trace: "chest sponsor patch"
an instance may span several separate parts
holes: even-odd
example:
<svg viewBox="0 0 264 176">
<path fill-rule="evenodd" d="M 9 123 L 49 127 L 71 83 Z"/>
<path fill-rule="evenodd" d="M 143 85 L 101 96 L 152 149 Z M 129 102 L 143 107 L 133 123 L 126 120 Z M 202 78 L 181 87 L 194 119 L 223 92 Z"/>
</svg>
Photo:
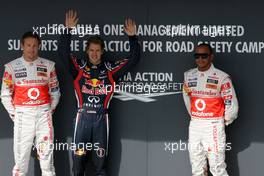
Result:
<svg viewBox="0 0 264 176">
<path fill-rule="evenodd" d="M 27 72 L 18 72 L 20 73 L 15 73 L 15 78 L 18 78 L 27 77 Z"/>
<path fill-rule="evenodd" d="M 108 78 L 107 77 L 107 75 L 103 75 L 105 76 L 100 76 L 97 78 L 102 79 Z"/>
<path fill-rule="evenodd" d="M 90 79 L 91 77 L 90 73 L 83 73 L 83 77 Z"/>
<path fill-rule="evenodd" d="M 85 67 L 84 69 L 86 72 L 91 70 L 90 67 L 86 66 Z"/>
<path fill-rule="evenodd" d="M 189 78 L 188 81 L 197 81 L 199 79 L 195 78 Z"/>
<path fill-rule="evenodd" d="M 197 86 L 197 82 L 188 82 L 188 87 L 196 87 Z"/>
<path fill-rule="evenodd" d="M 217 89 L 217 85 L 215 84 L 206 84 L 206 88 L 211 89 Z"/>
<path fill-rule="evenodd" d="M 216 84 L 218 84 L 218 80 L 208 78 L 207 81 L 207 83 Z"/>
<path fill-rule="evenodd" d="M 208 78 L 214 79 L 218 80 L 220 78 L 216 76 L 208 76 Z"/>
<path fill-rule="evenodd" d="M 37 71 L 43 72 L 47 72 L 47 68 L 39 67 L 37 67 Z"/>
<path fill-rule="evenodd" d="M 191 112 L 192 116 L 199 118 L 208 118 L 223 117 L 225 109 L 224 104 L 224 103 L 221 97 L 210 98 L 206 98 L 192 97 L 191 100 Z"/>
<path fill-rule="evenodd" d="M 37 72 L 37 76 L 43 77 L 47 77 L 47 73 L 43 72 Z"/>
<path fill-rule="evenodd" d="M 26 68 L 17 68 L 19 69 L 14 69 L 15 74 L 17 72 L 25 72 L 26 70 Z"/>
</svg>

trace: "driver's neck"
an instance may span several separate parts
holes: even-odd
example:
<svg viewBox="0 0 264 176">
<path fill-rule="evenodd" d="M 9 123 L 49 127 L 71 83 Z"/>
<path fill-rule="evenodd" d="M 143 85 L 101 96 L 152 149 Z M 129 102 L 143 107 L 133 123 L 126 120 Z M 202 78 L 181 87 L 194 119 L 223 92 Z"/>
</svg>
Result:
<svg viewBox="0 0 264 176">
<path fill-rule="evenodd" d="M 91 64 L 96 66 L 100 64 L 101 62 L 101 60 L 97 61 L 98 62 L 94 62 L 90 60 L 89 60 Z"/>
<path fill-rule="evenodd" d="M 198 70 L 202 72 L 206 72 L 205 71 L 209 70 L 212 64 L 211 62 L 210 64 L 205 67 L 198 67 Z"/>
<path fill-rule="evenodd" d="M 24 60 L 27 62 L 31 62 L 35 61 L 38 57 L 39 56 L 32 58 L 30 58 L 24 55 L 23 56 Z"/>
</svg>

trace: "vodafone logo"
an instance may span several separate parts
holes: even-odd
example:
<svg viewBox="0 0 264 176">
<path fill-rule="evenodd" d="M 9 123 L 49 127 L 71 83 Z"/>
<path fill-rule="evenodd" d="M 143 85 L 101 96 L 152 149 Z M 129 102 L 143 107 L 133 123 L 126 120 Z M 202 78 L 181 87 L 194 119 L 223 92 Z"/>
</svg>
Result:
<svg viewBox="0 0 264 176">
<path fill-rule="evenodd" d="M 195 102 L 195 106 L 198 111 L 202 111 L 206 108 L 206 104 L 204 100 L 202 99 L 197 99 Z"/>
<path fill-rule="evenodd" d="M 28 90 L 28 94 L 27 94 L 29 98 L 33 100 L 37 100 L 38 96 L 39 98 L 40 92 L 38 88 L 31 88 Z"/>
</svg>

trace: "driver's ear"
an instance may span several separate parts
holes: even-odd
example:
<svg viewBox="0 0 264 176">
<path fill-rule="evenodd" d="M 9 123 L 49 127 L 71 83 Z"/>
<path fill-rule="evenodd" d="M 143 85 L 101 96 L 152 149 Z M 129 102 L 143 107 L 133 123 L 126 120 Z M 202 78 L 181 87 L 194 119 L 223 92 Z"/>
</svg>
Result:
<svg viewBox="0 0 264 176">
<path fill-rule="evenodd" d="M 88 47 L 86 47 L 85 52 L 88 56 Z"/>
<path fill-rule="evenodd" d="M 211 54 L 211 58 L 210 56 L 211 60 L 212 61 L 213 61 L 215 56 L 213 55 L 215 54 Z"/>
<path fill-rule="evenodd" d="M 24 45 L 23 42 L 20 42 L 21 47 L 22 51 L 24 49 Z"/>
</svg>

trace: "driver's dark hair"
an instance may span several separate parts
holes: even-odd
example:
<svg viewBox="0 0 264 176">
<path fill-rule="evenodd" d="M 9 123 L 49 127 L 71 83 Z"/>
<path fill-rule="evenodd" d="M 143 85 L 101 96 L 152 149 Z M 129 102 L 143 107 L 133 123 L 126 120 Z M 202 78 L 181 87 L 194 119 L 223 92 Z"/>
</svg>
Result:
<svg viewBox="0 0 264 176">
<path fill-rule="evenodd" d="M 210 52 L 210 54 L 213 54 L 213 50 L 211 46 L 209 45 L 211 44 L 206 43 L 202 43 L 200 44 L 196 47 L 196 48 L 204 46 L 208 48 Z"/>
<path fill-rule="evenodd" d="M 92 36 L 88 38 L 87 42 L 86 51 L 88 50 L 91 43 L 100 45 L 102 50 L 104 50 L 104 42 L 102 38 L 100 36 L 96 35 L 97 36 Z"/>
<path fill-rule="evenodd" d="M 41 44 L 41 40 L 38 34 L 31 31 L 28 31 L 24 33 L 21 39 L 21 43 L 24 44 L 26 38 L 33 38 L 37 39 L 38 43 L 39 46 Z"/>
</svg>

